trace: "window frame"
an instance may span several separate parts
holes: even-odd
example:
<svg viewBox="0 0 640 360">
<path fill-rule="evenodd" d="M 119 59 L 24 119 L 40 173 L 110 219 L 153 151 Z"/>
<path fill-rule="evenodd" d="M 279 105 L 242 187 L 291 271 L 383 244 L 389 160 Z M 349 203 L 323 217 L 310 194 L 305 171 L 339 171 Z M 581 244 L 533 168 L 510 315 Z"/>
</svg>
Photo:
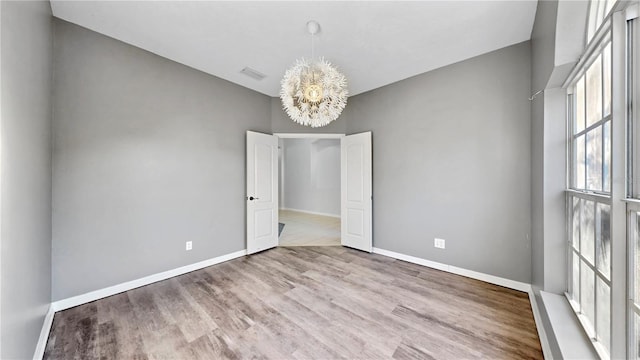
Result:
<svg viewBox="0 0 640 360">
<path fill-rule="evenodd" d="M 588 189 L 586 177 L 587 172 L 585 167 L 585 188 L 578 188 L 576 185 L 576 169 L 573 162 L 576 158 L 575 141 L 581 136 L 585 135 L 585 157 L 587 152 L 587 147 L 586 134 L 600 126 L 604 129 L 604 123 L 610 122 L 609 135 L 611 139 L 611 132 L 613 116 L 612 106 L 613 102 L 610 97 L 611 104 L 609 114 L 602 117 L 591 125 L 586 126 L 587 96 L 586 75 L 587 71 L 593 64 L 603 53 L 607 46 L 612 43 L 612 31 L 609 20 L 605 25 L 609 27 L 608 31 L 603 32 L 598 39 L 597 45 L 591 47 L 589 54 L 585 59 L 578 64 L 577 69 L 573 71 L 570 77 L 570 81 L 566 81 L 567 95 L 567 107 L 568 161 L 568 174 L 567 189 L 579 192 L 609 195 L 611 194 L 612 173 L 610 168 L 608 174 L 609 191 Z M 577 113 L 577 103 L 573 89 L 583 76 L 585 76 L 584 105 L 583 113 L 585 117 L 585 126 L 580 132 L 575 132 L 575 117 Z M 601 81 L 601 98 L 604 98 L 604 81 Z M 601 80 L 604 79 L 604 72 L 602 64 L 601 67 Z M 610 70 L 609 78 L 613 79 L 612 65 Z M 604 150 L 604 134 L 601 134 L 602 138 L 602 149 Z M 601 105 L 602 114 L 604 114 L 604 100 Z M 604 170 L 602 169 L 601 179 L 604 183 Z M 603 169 L 605 164 L 603 159 L 602 164 Z M 601 154 L 604 160 L 604 151 Z M 608 165 L 611 166 L 611 158 Z"/>
<path fill-rule="evenodd" d="M 611 197 L 606 195 L 572 190 L 566 190 L 567 217 L 568 222 L 572 222 L 573 215 L 572 208 L 574 198 L 583 201 L 588 201 L 593 203 L 594 229 L 593 260 L 586 259 L 582 251 L 582 237 L 578 238 L 578 252 L 573 245 L 573 227 L 570 223 L 567 227 L 567 289 L 565 296 L 584 330 L 598 354 L 604 359 L 610 359 L 610 351 L 601 341 L 598 322 L 598 297 L 597 284 L 599 279 L 605 283 L 609 289 L 609 327 L 608 331 L 610 340 L 609 347 L 611 347 L 611 338 L 613 331 L 613 324 L 611 319 L 612 307 L 612 298 L 611 293 L 613 286 L 613 280 L 611 276 L 611 265 L 610 263 L 609 278 L 600 270 L 597 263 L 597 240 L 596 242 L 597 210 L 598 204 L 603 204 L 609 206 L 611 216 L 612 201 Z M 593 279 L 594 319 L 593 324 L 581 307 L 582 289 L 582 271 L 578 271 L 579 292 L 577 295 L 578 300 L 574 300 L 573 277 L 573 254 L 577 254 L 580 266 L 585 263 L 593 273 Z M 579 223 L 582 222 L 580 218 Z"/>
<path fill-rule="evenodd" d="M 606 20 L 611 17 L 612 12 L 614 11 L 618 2 L 617 0 L 590 0 L 587 11 L 585 34 L 585 47 L 590 44 L 593 39 L 597 37 L 598 31 L 603 27 Z M 602 13 L 598 14 L 600 10 L 600 6 L 602 6 Z"/>
<path fill-rule="evenodd" d="M 640 166 L 634 166 L 634 162 L 640 162 L 640 112 L 634 111 L 634 103 L 640 103 L 640 47 L 634 43 L 640 36 L 640 19 L 637 15 L 637 3 L 636 8 L 631 10 L 626 19 L 625 68 L 625 109 L 626 115 L 625 124 L 626 128 L 625 161 L 626 169 L 625 194 L 627 230 L 626 241 L 627 250 L 626 287 L 626 329 L 627 358 L 640 358 L 640 326 L 636 327 L 636 316 L 640 317 L 640 299 L 635 298 L 640 289 L 636 289 L 636 270 L 639 265 L 637 257 L 640 250 L 640 242 L 636 238 L 636 234 L 640 235 L 640 225 L 638 219 L 640 215 L 640 191 L 640 176 L 636 172 L 640 170 Z"/>
<path fill-rule="evenodd" d="M 635 239 L 635 233 L 640 234 L 640 227 L 635 217 L 640 215 L 635 215 L 640 213 L 640 200 L 634 199 L 626 199 L 627 211 L 627 235 L 629 250 L 627 253 L 628 269 L 627 275 L 628 279 L 627 295 L 627 324 L 626 328 L 627 332 L 627 357 L 635 359 L 640 358 L 640 345 L 637 341 L 638 336 L 635 332 L 640 330 L 635 328 L 635 315 L 640 316 L 640 299 L 634 300 L 636 290 L 635 288 L 636 272 L 632 270 L 638 266 L 636 259 L 636 252 L 640 250 L 638 243 Z"/>
<path fill-rule="evenodd" d="M 612 165 L 613 161 L 613 107 L 614 103 L 613 86 L 613 29 L 611 15 L 615 7 L 615 4 L 602 21 L 600 26 L 590 40 L 584 55 L 573 69 L 564 86 L 567 90 L 567 181 L 565 195 L 567 229 L 566 233 L 567 247 L 566 253 L 567 287 L 565 296 L 598 355 L 603 359 L 609 359 L 613 344 L 613 282 L 612 259 L 613 239 L 611 235 L 613 200 L 612 201 L 613 179 Z M 587 134 L 598 127 L 602 128 L 601 133 L 600 148 L 602 159 L 600 172 L 601 190 L 589 190 L 587 163 L 584 161 L 584 188 L 578 188 L 576 143 L 580 137 L 584 135 L 584 160 L 587 156 Z M 602 53 L 608 48 L 610 52 L 609 63 L 610 94 L 609 114 L 604 115 L 606 106 L 604 102 L 605 94 L 604 65 L 601 61 L 600 79 L 601 114 L 600 119 L 587 126 L 587 118 L 588 94 L 586 73 L 598 58 L 603 59 Z M 573 245 L 573 198 L 593 202 L 593 262 L 586 258 L 582 250 L 582 235 L 578 239 L 577 251 Z M 600 271 L 598 264 L 598 245 L 597 236 L 598 204 L 609 205 L 610 241 L 609 278 Z M 598 323 L 598 278 L 608 286 L 609 292 L 608 325 L 609 350 L 603 343 Z M 582 264 L 586 264 L 593 273 L 593 323 L 581 308 L 582 294 Z M 584 128 L 577 132 L 577 113 L 576 84 L 584 78 L 584 99 L 583 104 Z M 609 146 L 608 190 L 605 189 L 605 154 L 604 127 L 609 124 Z M 579 288 L 577 296 L 578 302 L 574 298 L 574 285 L 573 254 L 578 255 L 579 267 L 577 278 Z M 580 219 L 578 232 L 582 227 L 582 219 Z M 578 215 L 582 217 L 582 204 Z"/>
<path fill-rule="evenodd" d="M 640 272 L 636 274 L 635 261 L 640 262 L 640 258 L 633 260 L 635 245 L 633 232 L 632 224 L 630 210 L 640 209 L 640 112 L 636 115 L 637 123 L 633 124 L 637 129 L 629 128 L 630 99 L 627 92 L 629 84 L 628 64 L 628 29 L 629 21 L 635 19 L 635 42 L 640 38 L 639 0 L 619 1 L 612 4 L 611 9 L 605 16 L 601 28 L 596 30 L 591 40 L 584 33 L 587 44 L 582 56 L 573 68 L 562 87 L 569 90 L 569 84 L 578 78 L 576 74 L 584 69 L 584 66 L 607 32 L 611 36 L 612 50 L 611 65 L 613 73 L 611 80 L 612 91 L 611 154 L 611 177 L 617 181 L 611 183 L 611 209 L 610 216 L 611 256 L 610 260 L 611 272 L 611 306 L 610 310 L 611 340 L 610 355 L 602 354 L 596 343 L 592 343 L 600 358 L 630 358 L 640 351 L 640 335 L 636 339 L 634 319 L 637 308 L 632 308 L 629 300 L 634 289 L 634 276 L 640 276 Z M 566 192 L 571 192 L 570 187 L 572 180 L 569 165 L 574 156 L 569 145 L 573 128 L 566 127 L 566 138 L 567 142 L 566 155 L 567 170 L 566 177 Z M 640 44 L 634 44 L 639 55 L 636 61 L 637 82 L 633 90 L 640 105 Z M 639 175 L 634 185 L 630 171 L 632 163 L 630 157 L 635 157 Z M 568 226 L 572 220 L 568 208 L 565 220 Z M 635 184 L 638 194 L 637 198 L 630 198 Z M 629 147 L 633 140 L 638 140 L 636 149 Z M 592 192 L 577 191 L 577 193 L 599 195 Z M 567 109 L 567 118 L 572 113 Z M 638 135 L 633 134 L 633 130 L 638 130 Z M 572 290 L 567 282 L 567 291 Z M 567 236 L 571 233 L 567 225 Z M 573 274 L 571 268 L 568 274 Z"/>
</svg>

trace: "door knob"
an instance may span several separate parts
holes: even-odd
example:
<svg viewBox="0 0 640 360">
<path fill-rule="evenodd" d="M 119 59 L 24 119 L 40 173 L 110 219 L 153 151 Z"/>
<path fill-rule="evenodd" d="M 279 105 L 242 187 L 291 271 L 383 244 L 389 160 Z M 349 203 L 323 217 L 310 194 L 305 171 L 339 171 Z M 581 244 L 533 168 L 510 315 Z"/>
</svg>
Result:
<svg viewBox="0 0 640 360">
<path fill-rule="evenodd" d="M 258 200 L 259 198 L 251 196 L 250 195 L 249 200 Z"/>
</svg>

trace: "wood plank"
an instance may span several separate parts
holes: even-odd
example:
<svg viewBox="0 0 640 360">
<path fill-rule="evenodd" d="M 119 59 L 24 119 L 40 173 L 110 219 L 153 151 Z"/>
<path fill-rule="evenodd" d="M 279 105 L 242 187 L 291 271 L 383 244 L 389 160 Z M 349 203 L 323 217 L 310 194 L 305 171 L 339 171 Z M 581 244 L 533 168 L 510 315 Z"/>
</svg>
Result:
<svg viewBox="0 0 640 360">
<path fill-rule="evenodd" d="M 498 286 L 381 256 L 341 247 L 280 247 L 268 251 L 216 265 L 60 312 L 56 313 L 45 352 L 45 359 L 154 359 L 158 358 L 203 359 L 300 359 L 369 358 L 373 359 L 514 358 L 542 359 L 542 352 L 527 294 Z"/>
</svg>

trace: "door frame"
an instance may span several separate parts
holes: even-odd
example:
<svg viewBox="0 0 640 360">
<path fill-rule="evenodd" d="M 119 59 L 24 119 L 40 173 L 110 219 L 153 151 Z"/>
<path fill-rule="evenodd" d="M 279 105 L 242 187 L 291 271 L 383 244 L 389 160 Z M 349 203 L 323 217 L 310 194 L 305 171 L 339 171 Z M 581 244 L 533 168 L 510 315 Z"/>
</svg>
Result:
<svg viewBox="0 0 640 360">
<path fill-rule="evenodd" d="M 341 139 L 346 136 L 346 134 L 336 133 L 274 133 L 272 134 L 280 139 L 333 139 Z M 278 209 L 280 209 L 280 196 L 278 199 Z M 342 203 L 341 205 L 340 219 L 342 217 Z M 278 174 L 280 177 L 280 168 Z M 284 183 L 282 187 L 286 186 Z M 342 199 L 339 200 L 342 202 Z M 341 151 L 342 154 L 342 148 Z"/>
<path fill-rule="evenodd" d="M 306 138 L 327 139 L 339 139 L 346 136 L 345 134 L 333 133 L 272 133 L 279 138 Z"/>
<path fill-rule="evenodd" d="M 343 156 L 342 151 L 342 138 L 346 137 L 347 135 L 343 133 L 273 133 L 272 135 L 276 136 L 279 139 L 303 139 L 307 138 L 318 139 L 341 139 L 341 178 L 342 176 L 343 166 L 342 162 L 344 161 L 342 157 Z M 343 182 L 341 179 L 341 219 L 343 219 L 342 199 L 344 188 L 342 190 Z M 280 195 L 277 200 L 278 204 L 277 208 L 280 209 Z M 280 182 L 280 169 L 278 169 L 278 182 Z M 371 227 L 373 223 L 373 218 L 371 218 Z M 342 242 L 342 230 L 341 232 L 341 244 Z M 373 239 L 371 239 L 372 245 L 373 247 Z M 341 227 L 345 225 L 341 223 Z M 372 237 L 372 233 L 370 236 Z"/>
</svg>

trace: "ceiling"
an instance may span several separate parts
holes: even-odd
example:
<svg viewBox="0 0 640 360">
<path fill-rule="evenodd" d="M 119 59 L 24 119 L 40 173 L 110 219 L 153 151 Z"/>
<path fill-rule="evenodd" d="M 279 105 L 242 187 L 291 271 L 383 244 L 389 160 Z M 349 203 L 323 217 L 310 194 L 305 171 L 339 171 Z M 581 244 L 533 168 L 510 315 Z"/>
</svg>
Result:
<svg viewBox="0 0 640 360">
<path fill-rule="evenodd" d="M 530 39 L 537 5 L 536 0 L 526 1 L 352 1 L 348 2 L 324 1 L 277 2 L 273 1 L 71 1 L 51 0 L 54 16 L 106 35 L 191 67 L 273 97 L 278 97 L 281 77 L 297 58 L 311 56 L 311 36 L 307 33 L 306 24 L 311 19 L 320 23 L 321 31 L 315 38 L 315 55 L 324 57 L 338 67 L 347 77 L 351 96 L 453 63 Z M 267 76 L 259 81 L 239 72 L 247 66 Z"/>
</svg>

